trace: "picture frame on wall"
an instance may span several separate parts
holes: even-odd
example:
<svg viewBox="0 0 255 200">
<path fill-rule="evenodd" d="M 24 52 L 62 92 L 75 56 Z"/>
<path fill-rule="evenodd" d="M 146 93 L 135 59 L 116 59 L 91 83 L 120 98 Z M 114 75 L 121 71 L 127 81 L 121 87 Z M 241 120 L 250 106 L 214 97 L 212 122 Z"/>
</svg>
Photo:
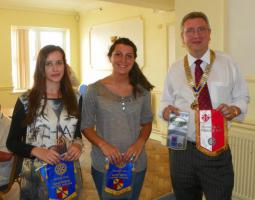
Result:
<svg viewBox="0 0 255 200">
<path fill-rule="evenodd" d="M 136 61 L 141 68 L 144 64 L 144 54 L 143 56 L 144 51 L 143 30 L 143 21 L 140 16 L 139 17 L 131 18 L 104 24 L 97 25 L 93 26 L 90 30 L 90 64 L 93 70 L 112 70 L 111 64 L 107 56 L 108 51 L 110 47 L 115 40 L 120 37 L 124 37 L 128 38 L 133 42 L 134 42 L 137 47 L 137 57 Z"/>
</svg>

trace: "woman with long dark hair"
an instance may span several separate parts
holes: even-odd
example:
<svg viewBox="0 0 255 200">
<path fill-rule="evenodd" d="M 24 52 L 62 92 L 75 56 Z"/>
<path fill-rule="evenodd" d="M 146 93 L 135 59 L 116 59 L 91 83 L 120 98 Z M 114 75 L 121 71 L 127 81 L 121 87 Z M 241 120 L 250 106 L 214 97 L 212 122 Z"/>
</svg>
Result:
<svg viewBox="0 0 255 200">
<path fill-rule="evenodd" d="M 88 86 L 82 105 L 82 116 L 81 129 L 83 133 L 93 145 L 91 154 L 92 160 L 92 174 L 100 199 L 103 199 L 102 195 L 103 189 L 104 174 L 105 170 L 104 167 L 106 159 L 115 164 L 120 165 L 133 159 L 136 171 L 134 183 L 133 187 L 131 200 L 137 200 L 141 190 L 146 170 L 146 156 L 144 148 L 146 142 L 151 132 L 152 125 L 151 96 L 150 92 L 153 87 L 143 74 L 135 60 L 137 56 L 137 49 L 134 43 L 127 38 L 119 38 L 113 43 L 108 52 L 108 56 L 113 68 L 111 75 Z"/>
<path fill-rule="evenodd" d="M 24 158 L 22 167 L 21 178 L 21 194 L 20 199 L 37 199 L 44 200 L 48 199 L 48 192 L 38 172 L 39 168 L 46 164 L 57 165 L 61 160 L 70 161 L 74 161 L 77 170 L 76 177 L 76 182 L 79 189 L 81 185 L 81 177 L 78 160 L 81 154 L 82 146 L 80 128 L 79 99 L 79 95 L 74 92 L 68 75 L 66 59 L 64 51 L 59 46 L 49 45 L 42 48 L 38 54 L 34 76 L 34 82 L 32 88 L 20 96 L 17 101 L 14 110 L 9 135 L 7 141 L 7 146 L 9 150 Z M 77 200 L 78 195 L 75 196 Z"/>
</svg>

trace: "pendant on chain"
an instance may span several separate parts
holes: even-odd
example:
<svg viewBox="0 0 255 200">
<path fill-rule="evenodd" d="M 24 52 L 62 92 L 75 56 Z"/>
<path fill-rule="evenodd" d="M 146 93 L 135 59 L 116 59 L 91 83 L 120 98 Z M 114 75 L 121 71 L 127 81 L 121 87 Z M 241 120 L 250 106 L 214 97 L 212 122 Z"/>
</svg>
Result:
<svg viewBox="0 0 255 200">
<path fill-rule="evenodd" d="M 197 110 L 198 110 L 198 101 L 195 99 L 192 103 L 190 107 L 192 108 L 190 109 Z"/>
</svg>

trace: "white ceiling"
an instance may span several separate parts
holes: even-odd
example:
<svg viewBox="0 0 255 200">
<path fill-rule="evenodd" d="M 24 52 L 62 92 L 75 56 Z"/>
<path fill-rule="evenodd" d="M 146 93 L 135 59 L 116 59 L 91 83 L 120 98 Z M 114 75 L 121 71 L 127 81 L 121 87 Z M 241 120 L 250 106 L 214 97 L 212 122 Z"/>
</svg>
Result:
<svg viewBox="0 0 255 200">
<path fill-rule="evenodd" d="M 120 3 L 138 6 L 156 9 L 169 11 L 174 9 L 174 0 L 0 0 L 0 8 L 4 8 L 25 9 L 43 9 L 61 11 L 75 12 L 79 12 L 98 8 L 102 6 L 104 2 L 107 2 Z"/>
</svg>

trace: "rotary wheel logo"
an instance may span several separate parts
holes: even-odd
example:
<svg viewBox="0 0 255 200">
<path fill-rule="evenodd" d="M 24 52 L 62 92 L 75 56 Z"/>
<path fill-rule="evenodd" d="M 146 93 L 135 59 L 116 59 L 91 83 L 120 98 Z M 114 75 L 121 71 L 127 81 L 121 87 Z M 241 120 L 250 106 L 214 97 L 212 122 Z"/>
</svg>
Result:
<svg viewBox="0 0 255 200">
<path fill-rule="evenodd" d="M 208 144 L 214 146 L 216 144 L 216 140 L 213 138 L 209 138 L 208 140 Z"/>
<path fill-rule="evenodd" d="M 115 190 L 119 190 L 123 188 L 124 184 L 122 179 L 119 179 L 117 178 L 113 180 L 113 186 Z"/>
<path fill-rule="evenodd" d="M 59 175 L 63 175 L 67 170 L 67 167 L 64 163 L 60 163 L 56 165 L 55 169 L 55 173 Z"/>
</svg>

